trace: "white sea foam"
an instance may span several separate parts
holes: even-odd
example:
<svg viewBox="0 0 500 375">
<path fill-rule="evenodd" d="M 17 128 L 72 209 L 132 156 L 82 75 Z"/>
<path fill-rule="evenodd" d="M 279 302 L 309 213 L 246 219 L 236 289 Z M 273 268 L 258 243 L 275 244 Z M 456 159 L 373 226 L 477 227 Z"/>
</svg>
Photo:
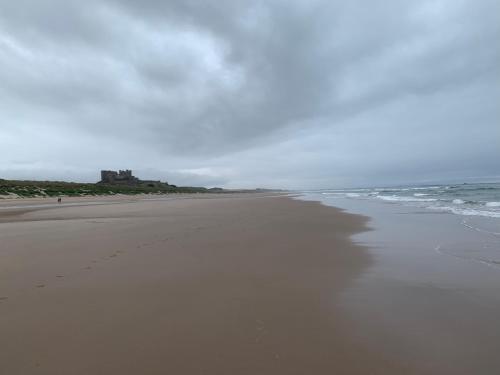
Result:
<svg viewBox="0 0 500 375">
<path fill-rule="evenodd" d="M 434 198 L 417 198 L 413 197 L 401 196 L 392 195 L 390 196 L 378 196 L 376 197 L 385 201 L 396 202 L 433 202 L 438 200 Z"/>
<path fill-rule="evenodd" d="M 376 195 L 379 193 L 377 192 L 368 192 L 370 193 L 362 192 L 323 192 L 322 195 L 325 195 L 330 197 L 347 198 L 365 198 Z"/>
<path fill-rule="evenodd" d="M 426 187 L 415 187 L 409 188 L 412 190 L 423 190 L 434 189 L 443 188 L 440 186 L 430 186 Z"/>
<path fill-rule="evenodd" d="M 353 198 L 361 197 L 361 194 L 357 193 L 346 193 L 346 197 Z"/>
<path fill-rule="evenodd" d="M 500 212 L 495 212 L 489 211 L 470 208 L 461 208 L 445 206 L 430 206 L 426 208 L 437 210 L 442 210 L 450 212 L 454 214 L 468 216 L 479 216 L 495 218 L 500 218 Z"/>
<path fill-rule="evenodd" d="M 500 218 L 500 200 L 498 199 L 500 191 L 500 184 L 486 185 L 480 185 L 476 186 L 469 184 L 464 186 L 460 185 L 438 185 L 430 186 L 374 188 L 366 189 L 332 189 L 324 190 L 321 194 L 327 199 L 344 198 L 358 200 L 378 200 L 390 203 L 398 203 L 406 206 L 427 207 L 436 210 L 446 211 L 454 214 L 466 216 L 481 216 L 495 218 Z"/>
<path fill-rule="evenodd" d="M 487 202 L 485 205 L 488 207 L 500 207 L 500 202 Z"/>
</svg>

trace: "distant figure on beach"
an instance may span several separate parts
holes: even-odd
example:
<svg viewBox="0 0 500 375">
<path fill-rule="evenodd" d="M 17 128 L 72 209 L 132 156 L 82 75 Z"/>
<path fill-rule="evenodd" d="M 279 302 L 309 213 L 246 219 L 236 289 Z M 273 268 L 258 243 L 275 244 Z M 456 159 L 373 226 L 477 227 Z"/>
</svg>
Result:
<svg viewBox="0 0 500 375">
<path fill-rule="evenodd" d="M 62 199 L 60 196 L 57 201 L 59 202 L 57 203 L 61 203 Z"/>
</svg>

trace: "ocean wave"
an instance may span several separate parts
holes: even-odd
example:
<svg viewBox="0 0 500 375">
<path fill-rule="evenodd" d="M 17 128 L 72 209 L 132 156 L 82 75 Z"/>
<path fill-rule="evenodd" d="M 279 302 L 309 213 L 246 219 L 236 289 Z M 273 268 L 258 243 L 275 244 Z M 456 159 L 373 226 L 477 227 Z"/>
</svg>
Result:
<svg viewBox="0 0 500 375">
<path fill-rule="evenodd" d="M 485 205 L 485 206 L 490 207 L 500 207 L 500 202 L 496 202 L 495 201 L 491 202 L 487 202 Z"/>
<path fill-rule="evenodd" d="M 376 189 L 383 193 L 393 193 L 405 191 L 409 191 L 412 189 L 408 188 L 385 188 L 381 189 Z"/>
<path fill-rule="evenodd" d="M 438 200 L 434 198 L 418 198 L 414 197 L 402 196 L 390 195 L 392 196 L 378 196 L 376 197 L 385 201 L 398 202 L 433 202 Z"/>
<path fill-rule="evenodd" d="M 367 196 L 367 194 L 353 193 L 345 193 L 346 197 L 351 198 L 356 198 L 364 196 Z"/>
<path fill-rule="evenodd" d="M 477 184 L 451 185 L 415 186 L 382 187 L 350 189 L 330 189 L 321 191 L 326 200 L 327 199 L 377 200 L 382 202 L 398 204 L 423 208 L 430 208 L 465 216 L 481 216 L 495 218 L 500 218 L 500 183 L 486 185 Z"/>
<path fill-rule="evenodd" d="M 495 218 L 500 218 L 500 212 L 496 212 L 477 209 L 469 208 L 461 208 L 446 206 L 439 206 L 431 206 L 427 207 L 428 209 L 448 211 L 454 214 L 468 216 L 479 216 Z"/>
<path fill-rule="evenodd" d="M 374 192 L 323 192 L 320 194 L 325 195 L 330 197 L 347 198 L 366 198 L 375 196 L 379 194 L 380 193 L 376 191 Z"/>
</svg>

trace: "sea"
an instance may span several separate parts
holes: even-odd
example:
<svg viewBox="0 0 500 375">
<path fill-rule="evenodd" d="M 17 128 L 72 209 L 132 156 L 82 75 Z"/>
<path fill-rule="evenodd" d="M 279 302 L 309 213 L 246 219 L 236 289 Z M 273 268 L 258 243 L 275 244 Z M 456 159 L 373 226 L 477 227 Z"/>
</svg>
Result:
<svg viewBox="0 0 500 375">
<path fill-rule="evenodd" d="M 380 336 L 393 343 L 394 351 L 429 367 L 425 373 L 459 374 L 482 373 L 499 373 L 492 369 L 500 369 L 500 358 L 496 352 L 500 342 L 500 326 L 497 321 L 500 314 L 500 183 L 477 183 L 473 184 L 446 184 L 348 189 L 332 189 L 301 191 L 294 199 L 318 201 L 325 205 L 337 207 L 349 213 L 364 215 L 367 219 L 367 230 L 352 236 L 352 240 L 363 247 L 372 261 L 345 291 L 341 304 L 345 308 L 355 324 L 361 342 Z"/>
<path fill-rule="evenodd" d="M 372 218 L 371 225 L 377 227 L 387 235 L 386 243 L 392 237 L 397 237 L 394 229 L 405 232 L 404 237 L 410 240 L 415 232 L 424 237 L 414 240 L 425 249 L 431 248 L 437 253 L 483 264 L 500 270 L 500 183 L 464 183 L 462 184 L 444 184 L 386 187 L 314 190 L 301 192 L 301 199 L 321 201 L 325 205 L 337 206 L 353 213 L 363 214 Z M 403 229 L 401 222 L 407 221 L 410 228 Z M 369 234 L 362 238 L 368 241 L 375 234 Z M 432 223 L 432 228 L 425 229 Z M 426 220 L 420 219 L 423 214 Z"/>
<path fill-rule="evenodd" d="M 394 343 L 394 352 L 404 350 L 410 356 L 421 355 L 420 362 L 428 363 L 432 368 L 429 373 L 475 373 L 487 362 L 500 368 L 500 360 L 495 351 L 500 343 L 500 327 L 497 320 L 500 315 L 500 183 L 473 183 L 467 184 L 445 184 L 347 189 L 331 189 L 302 191 L 295 195 L 295 199 L 318 201 L 325 205 L 337 207 L 349 213 L 364 215 L 367 219 L 367 230 L 352 236 L 352 240 L 364 248 L 372 261 L 344 293 L 342 305 L 353 319 L 361 340 L 367 341 L 382 334 Z M 448 348 L 449 359 L 439 355 L 444 347 Z M 453 358 L 461 358 L 460 369 L 454 365 Z"/>
<path fill-rule="evenodd" d="M 452 185 L 407 186 L 397 187 L 383 187 L 352 189 L 332 189 L 319 191 L 326 199 L 343 198 L 366 200 L 379 200 L 384 202 L 395 203 L 433 210 L 444 211 L 459 215 L 468 216 L 480 216 L 496 218 L 500 218 L 500 183 L 489 183 L 469 184 L 465 184 Z"/>
</svg>

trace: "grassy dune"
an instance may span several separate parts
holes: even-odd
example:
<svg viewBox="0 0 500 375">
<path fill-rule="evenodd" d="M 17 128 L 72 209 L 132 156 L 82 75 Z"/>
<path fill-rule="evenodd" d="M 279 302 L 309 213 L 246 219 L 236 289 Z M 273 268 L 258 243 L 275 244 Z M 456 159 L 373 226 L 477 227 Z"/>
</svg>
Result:
<svg viewBox="0 0 500 375">
<path fill-rule="evenodd" d="M 0 179 L 0 198 L 18 197 L 73 196 L 96 196 L 122 194 L 127 194 L 131 195 L 140 194 L 190 193 L 220 192 L 224 191 L 219 188 L 208 189 L 203 187 L 180 187 L 163 183 L 151 183 L 145 182 L 134 185 L 128 185 L 81 183 L 54 181 L 28 181 L 6 180 Z"/>
</svg>

